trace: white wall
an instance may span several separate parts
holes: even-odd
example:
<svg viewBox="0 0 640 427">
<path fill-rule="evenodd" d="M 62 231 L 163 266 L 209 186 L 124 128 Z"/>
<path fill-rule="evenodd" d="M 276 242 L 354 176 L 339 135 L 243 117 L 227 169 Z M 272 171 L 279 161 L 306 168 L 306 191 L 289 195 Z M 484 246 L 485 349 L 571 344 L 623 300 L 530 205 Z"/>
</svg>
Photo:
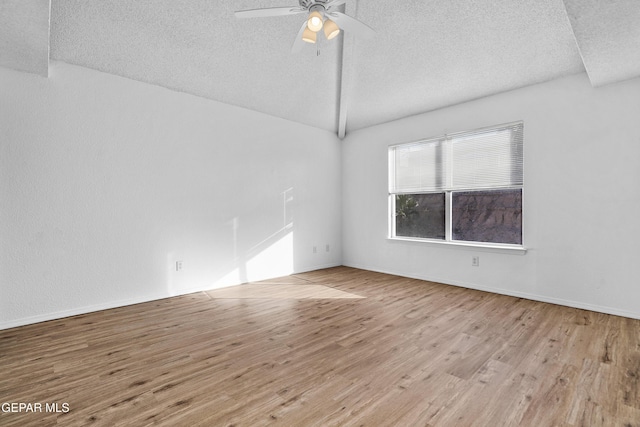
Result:
<svg viewBox="0 0 640 427">
<path fill-rule="evenodd" d="M 277 118 L 62 63 L 52 63 L 49 79 L 0 68 L 0 329 L 98 309 L 340 264 L 516 295 L 640 318 L 638 270 L 640 231 L 640 79 L 592 89 L 585 75 L 573 76 L 355 132 L 340 143 L 333 134 Z M 518 120 L 525 121 L 525 256 L 387 240 L 387 147 L 391 144 Z M 480 255 L 481 267 L 471 267 L 471 256 Z M 184 260 L 185 270 L 174 272 L 176 260 Z"/>
<path fill-rule="evenodd" d="M 341 264 L 340 143 L 332 133 L 254 112 L 63 63 L 52 63 L 49 79 L 0 68 L 0 329 L 103 308 Z M 183 271 L 173 271 L 177 260 L 185 262 Z"/>
<path fill-rule="evenodd" d="M 343 148 L 343 264 L 350 266 L 430 280 L 640 318 L 640 89 L 640 78 L 595 89 L 591 87 L 586 75 L 576 75 L 354 132 L 346 137 Z M 439 245 L 387 240 L 387 149 L 389 145 L 457 131 L 462 131 L 524 119 L 525 155 L 524 236 L 527 254 L 521 255 Z M 471 258 L 480 255 L 480 267 L 471 267 Z"/>
</svg>

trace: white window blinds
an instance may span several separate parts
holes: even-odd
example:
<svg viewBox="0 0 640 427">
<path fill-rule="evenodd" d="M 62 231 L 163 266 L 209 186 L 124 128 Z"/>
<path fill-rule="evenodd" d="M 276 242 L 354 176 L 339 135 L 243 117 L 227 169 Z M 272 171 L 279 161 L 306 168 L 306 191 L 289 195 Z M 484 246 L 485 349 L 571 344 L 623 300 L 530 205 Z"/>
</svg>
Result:
<svg viewBox="0 0 640 427">
<path fill-rule="evenodd" d="M 394 168 L 395 173 L 391 174 L 391 193 L 401 192 L 405 193 L 439 191 L 444 185 L 443 181 L 445 174 L 442 168 L 447 166 L 447 162 L 443 160 L 444 146 L 443 148 L 444 140 L 432 140 L 428 141 L 397 146 L 391 148 L 394 154 L 391 158 L 395 158 L 395 164 L 390 166 Z"/>
<path fill-rule="evenodd" d="M 523 185 L 523 126 L 522 122 L 483 130 L 461 133 L 414 143 L 398 145 L 390 147 L 390 193 L 410 193 L 502 188 Z"/>
</svg>

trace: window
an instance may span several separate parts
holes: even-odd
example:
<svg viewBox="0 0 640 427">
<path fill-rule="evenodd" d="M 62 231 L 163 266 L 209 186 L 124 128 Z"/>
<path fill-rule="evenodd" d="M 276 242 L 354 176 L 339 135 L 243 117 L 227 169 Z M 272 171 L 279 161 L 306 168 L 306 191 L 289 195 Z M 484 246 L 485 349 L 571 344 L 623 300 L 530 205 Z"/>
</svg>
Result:
<svg viewBox="0 0 640 427">
<path fill-rule="evenodd" d="M 427 140 L 391 146 L 389 152 L 390 238 L 424 239 L 461 243 L 465 242 L 522 246 L 523 135 L 523 122 L 439 137 Z"/>
</svg>

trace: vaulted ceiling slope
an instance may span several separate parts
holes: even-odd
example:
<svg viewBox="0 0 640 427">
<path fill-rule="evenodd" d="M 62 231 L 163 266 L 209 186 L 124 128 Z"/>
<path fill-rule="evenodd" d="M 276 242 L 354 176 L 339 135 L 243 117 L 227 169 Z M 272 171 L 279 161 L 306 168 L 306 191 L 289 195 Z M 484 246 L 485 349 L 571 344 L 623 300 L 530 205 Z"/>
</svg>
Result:
<svg viewBox="0 0 640 427">
<path fill-rule="evenodd" d="M 640 76 L 640 0 L 565 0 L 567 12 L 586 68 L 592 85 L 599 86 Z"/>
<path fill-rule="evenodd" d="M 41 75 L 48 77 L 50 0 L 0 0 L 0 66 L 17 70 Z"/>
<path fill-rule="evenodd" d="M 319 36 L 318 45 L 305 45 L 302 52 L 294 56 L 289 51 L 305 15 L 266 18 L 236 19 L 235 10 L 297 5 L 297 0 L 26 0 L 1 0 L 0 5 L 0 65 L 44 75 L 50 58 L 174 89 L 336 132 L 341 136 L 350 131 L 563 76 L 586 71 L 594 86 L 640 76 L 640 0 L 495 0 L 476 2 L 465 0 L 347 0 L 344 11 L 376 29 L 376 37 L 367 41 L 344 33 L 330 42 Z"/>
</svg>

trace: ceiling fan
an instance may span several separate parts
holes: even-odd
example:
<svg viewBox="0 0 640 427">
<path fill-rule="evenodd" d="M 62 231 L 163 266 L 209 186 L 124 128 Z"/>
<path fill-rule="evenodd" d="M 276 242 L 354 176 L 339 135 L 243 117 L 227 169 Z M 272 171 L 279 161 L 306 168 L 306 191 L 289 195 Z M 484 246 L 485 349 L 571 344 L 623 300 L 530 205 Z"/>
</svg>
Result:
<svg viewBox="0 0 640 427">
<path fill-rule="evenodd" d="M 308 17 L 300 29 L 292 47 L 292 53 L 300 52 L 304 42 L 311 43 L 316 43 L 318 33 L 322 29 L 327 39 L 332 39 L 338 35 L 341 28 L 358 36 L 369 38 L 375 34 L 374 30 L 360 21 L 336 10 L 338 6 L 344 4 L 348 0 L 299 0 L 299 6 L 293 7 L 276 7 L 236 11 L 235 16 L 239 18 L 269 17 L 291 15 L 307 13 Z"/>
</svg>

